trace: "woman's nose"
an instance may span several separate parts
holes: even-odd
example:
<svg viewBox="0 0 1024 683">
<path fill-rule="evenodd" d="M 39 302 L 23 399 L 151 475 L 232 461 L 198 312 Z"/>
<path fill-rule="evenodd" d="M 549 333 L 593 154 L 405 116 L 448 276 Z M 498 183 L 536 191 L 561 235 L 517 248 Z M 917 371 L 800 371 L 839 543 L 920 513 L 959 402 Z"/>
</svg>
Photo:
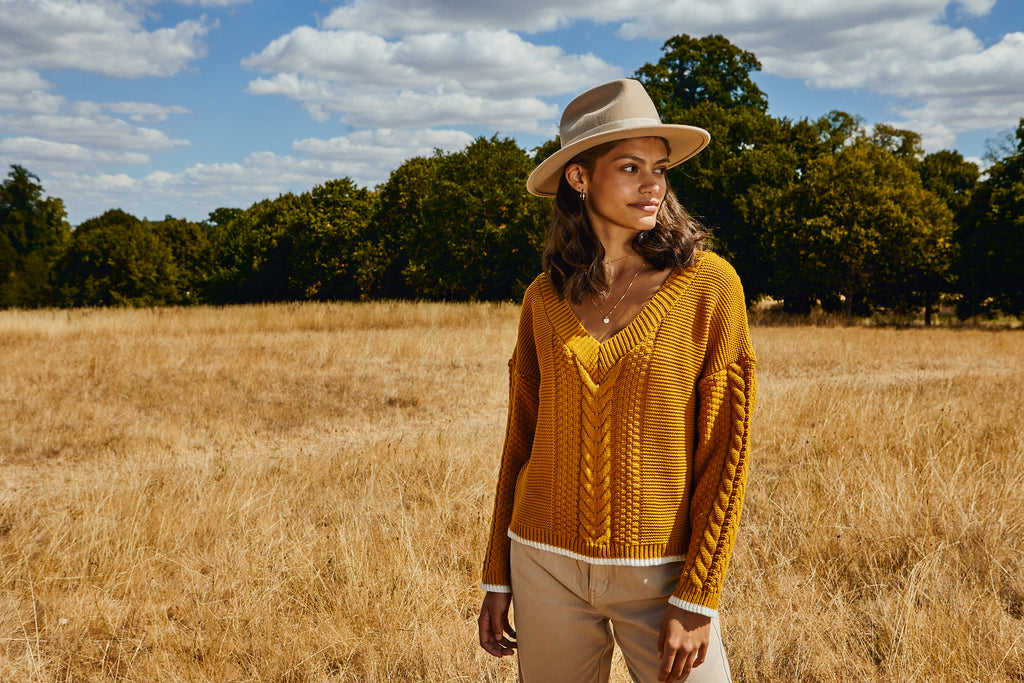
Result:
<svg viewBox="0 0 1024 683">
<path fill-rule="evenodd" d="M 642 173 L 641 186 L 644 190 L 649 189 L 655 191 L 659 189 L 663 180 L 663 175 L 649 171 Z"/>
</svg>

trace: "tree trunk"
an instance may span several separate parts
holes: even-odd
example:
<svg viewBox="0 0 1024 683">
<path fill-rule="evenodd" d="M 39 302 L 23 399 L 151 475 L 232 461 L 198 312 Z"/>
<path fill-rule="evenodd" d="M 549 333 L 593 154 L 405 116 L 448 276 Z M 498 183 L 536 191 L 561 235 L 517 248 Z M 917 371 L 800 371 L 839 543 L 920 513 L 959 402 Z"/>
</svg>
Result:
<svg viewBox="0 0 1024 683">
<path fill-rule="evenodd" d="M 853 295 L 852 291 L 847 291 L 844 296 L 843 304 L 844 318 L 844 324 L 848 325 L 852 323 L 853 317 Z"/>
</svg>

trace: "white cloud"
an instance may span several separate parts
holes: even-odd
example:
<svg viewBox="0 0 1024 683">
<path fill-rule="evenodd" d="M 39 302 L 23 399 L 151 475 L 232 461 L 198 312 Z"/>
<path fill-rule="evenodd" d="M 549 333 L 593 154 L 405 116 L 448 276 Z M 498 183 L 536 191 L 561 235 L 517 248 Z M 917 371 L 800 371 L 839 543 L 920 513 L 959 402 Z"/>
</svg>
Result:
<svg viewBox="0 0 1024 683">
<path fill-rule="evenodd" d="M 951 144 L 956 132 L 1006 127 L 1014 124 L 1024 110 L 1024 90 L 1017 85 L 1024 82 L 1024 33 L 1008 33 L 997 44 L 986 47 L 970 31 L 908 20 L 881 26 L 853 27 L 836 32 L 832 37 L 835 46 L 801 53 L 797 47 L 785 54 L 781 48 L 764 48 L 760 50 L 766 70 L 788 77 L 804 79 L 811 87 L 826 89 L 862 89 L 898 98 L 892 110 L 905 118 L 897 124 L 922 132 L 928 150 Z"/>
<path fill-rule="evenodd" d="M 4 21 L 0 27 L 0 69 L 70 68 L 117 77 L 169 76 L 177 73 L 191 61 L 203 55 L 204 49 L 200 39 L 215 26 L 205 19 L 183 21 L 174 26 L 148 31 L 142 27 L 142 16 L 111 0 L 76 1 L 72 0 L 4 0 Z"/>
<path fill-rule="evenodd" d="M 362 131 L 330 139 L 308 138 L 292 142 L 291 154 L 283 155 L 265 151 L 250 154 L 242 162 L 195 164 L 177 173 L 155 171 L 138 178 L 122 174 L 74 172 L 60 167 L 52 167 L 45 184 L 48 193 L 62 198 L 72 212 L 68 219 L 76 223 L 116 206 L 139 216 L 160 217 L 167 214 L 199 220 L 218 207 L 246 207 L 256 202 L 288 192 L 303 192 L 330 179 L 348 177 L 361 186 L 370 187 L 383 183 L 395 168 L 410 157 L 432 155 L 434 150 L 457 151 L 472 142 L 472 136 L 457 130 L 380 130 Z"/>
<path fill-rule="evenodd" d="M 64 142 L 107 150 L 135 150 L 164 151 L 189 145 L 187 140 L 171 139 L 162 131 L 151 128 L 133 126 L 117 118 L 96 114 L 92 110 L 92 103 L 77 103 L 77 112 L 71 115 L 51 114 L 38 114 L 26 116 L 0 116 L 0 125 L 28 136 L 58 142 Z"/>
<path fill-rule="evenodd" d="M 139 217 L 158 218 L 168 215 L 196 220 L 204 219 L 212 210 L 221 207 L 246 207 L 260 200 L 274 197 L 293 188 L 307 190 L 305 175 L 288 168 L 289 163 L 275 163 L 261 152 L 251 156 L 243 163 L 195 164 L 179 172 L 155 171 L 139 178 L 125 174 L 89 173 L 54 170 L 43 180 L 47 193 L 62 198 L 68 210 L 68 221 L 76 225 L 88 218 L 99 215 L 111 208 L 119 208 Z"/>
<path fill-rule="evenodd" d="M 286 33 L 244 63 L 269 75 L 251 82 L 249 93 L 284 95 L 301 101 L 315 119 L 324 121 L 337 114 L 341 121 L 357 125 L 423 126 L 435 121 L 444 125 L 478 124 L 533 133 L 548 129 L 557 112 L 536 106 L 541 98 L 576 92 L 591 84 L 623 75 L 622 70 L 592 55 L 568 55 L 560 47 L 532 44 L 511 31 L 535 32 L 563 27 L 580 20 L 617 25 L 620 37 L 662 40 L 680 33 L 698 36 L 719 33 L 758 56 L 768 73 L 799 80 L 817 89 L 860 89 L 901 99 L 892 112 L 921 127 L 927 140 L 949 140 L 954 132 L 1012 125 L 1024 107 L 1024 91 L 1015 85 L 1024 82 L 1024 36 L 1011 33 L 987 48 L 971 30 L 949 26 L 947 18 L 985 16 L 997 0 L 860 0 L 854 3 L 825 0 L 668 0 L 655 7 L 639 0 L 526 0 L 514 3 L 481 3 L 476 0 L 354 0 L 332 11 L 318 29 L 302 27 Z M 518 125 L 496 120 L 493 112 L 508 112 Z M 452 108 L 465 119 L 452 118 Z"/>
<path fill-rule="evenodd" d="M 314 119 L 324 121 L 337 112 L 345 124 L 374 127 L 416 127 L 446 125 L 484 125 L 505 131 L 550 132 L 546 120 L 557 116 L 557 107 L 544 103 L 539 97 L 561 94 L 622 75 L 621 70 L 592 55 L 568 55 L 558 46 L 537 46 L 508 31 L 472 30 L 460 33 L 429 33 L 392 41 L 363 31 L 324 31 L 302 26 L 271 42 L 262 52 L 243 61 L 244 66 L 275 75 L 251 81 L 248 90 L 251 94 L 280 94 L 302 102 Z"/>
<path fill-rule="evenodd" d="M 148 164 L 151 158 L 146 154 L 135 152 L 117 152 L 92 149 L 76 144 L 55 142 L 34 137 L 8 137 L 0 140 L 0 157 L 16 160 L 20 164 L 29 168 L 51 170 L 84 169 L 95 164 L 119 163 L 136 164 Z"/>
<path fill-rule="evenodd" d="M 117 102 L 101 105 L 107 110 L 115 113 L 128 115 L 133 122 L 152 122 L 156 123 L 165 121 L 170 114 L 189 114 L 190 110 L 181 106 L 164 106 L 151 103 L 129 102 Z"/>
<path fill-rule="evenodd" d="M 664 39 L 682 33 L 697 36 L 721 32 L 733 35 L 736 31 L 773 33 L 778 27 L 793 23 L 812 24 L 827 31 L 828 27 L 875 22 L 880 23 L 909 16 L 937 17 L 950 5 L 972 16 L 985 15 L 997 0 L 861 0 L 857 2 L 828 0 L 666 0 L 654 6 L 646 0 L 521 0 L 517 2 L 492 3 L 475 0 L 353 0 L 334 10 L 322 21 L 325 28 L 362 30 L 384 36 L 406 36 L 419 33 L 456 32 L 473 29 L 503 29 L 531 33 L 563 28 L 578 20 L 622 25 L 622 34 L 628 38 Z M 813 39 L 813 34 L 804 34 L 802 40 Z"/>
<path fill-rule="evenodd" d="M 189 113 L 185 107 L 133 102 L 98 103 L 83 101 L 69 103 L 64 96 L 52 92 L 55 86 L 40 74 L 40 69 L 73 69 L 124 78 L 174 75 L 204 52 L 200 39 L 214 26 L 204 18 L 150 31 L 142 27 L 145 10 L 110 0 L 3 0 L 0 27 L 0 131 L 14 136 L 0 139 L 0 152 L 34 168 L 53 168 L 62 162 L 67 170 L 106 164 L 149 163 L 147 152 L 165 151 L 188 145 L 188 140 L 174 139 L 154 128 L 130 123 L 160 123 L 172 114 Z"/>
<path fill-rule="evenodd" d="M 455 130 L 401 130 L 379 129 L 358 132 L 327 140 L 316 138 L 298 140 L 293 143 L 291 151 L 310 160 L 329 163 L 343 174 L 371 187 L 384 181 L 392 170 L 411 157 L 431 155 L 435 149 L 454 151 L 464 148 L 473 141 L 473 137 L 464 132 Z"/>
<path fill-rule="evenodd" d="M 428 125 L 483 125 L 504 131 L 551 132 L 541 121 L 557 116 L 558 108 L 534 98 L 494 100 L 458 92 L 447 92 L 442 86 L 431 92 L 404 91 L 392 92 L 367 92 L 340 84 L 300 77 L 293 74 L 281 74 L 269 79 L 258 79 L 249 84 L 250 94 L 280 94 L 303 102 L 315 120 L 325 121 L 334 113 L 341 113 L 340 122 L 356 126 L 417 127 Z"/>
<path fill-rule="evenodd" d="M 64 98 L 48 92 L 54 85 L 42 78 L 36 71 L 25 68 L 0 69 L 0 110 L 7 110 L 34 113 L 56 113 L 65 102 Z"/>
<path fill-rule="evenodd" d="M 37 90 L 18 92 L 5 91 L 0 88 L 0 110 L 7 110 L 38 114 L 52 114 L 58 112 L 65 101 L 63 97 Z"/>
<path fill-rule="evenodd" d="M 987 14 L 996 5 L 996 0 L 958 0 L 957 4 L 968 14 L 975 16 L 981 16 Z"/>
<path fill-rule="evenodd" d="M 521 0 L 517 2 L 481 2 L 477 0 L 447 0 L 443 2 L 423 2 L 419 0 L 356 0 L 330 12 L 323 23 L 326 28 L 360 29 L 387 36 L 450 31 L 455 32 L 476 28 L 503 29 L 530 32 L 555 29 L 567 25 L 573 18 L 588 15 L 590 4 L 584 0 L 553 2 L 542 0 Z"/>
<path fill-rule="evenodd" d="M 592 54 L 568 55 L 558 46 L 535 45 L 508 31 L 471 30 L 459 33 L 435 33 L 415 35 L 393 41 L 362 31 L 322 31 L 308 27 L 300 27 L 271 42 L 261 53 L 243 60 L 243 66 L 267 73 L 293 73 L 317 80 L 341 83 L 377 91 L 413 89 L 422 90 L 444 87 L 454 91 L 497 97 L 528 95 L 532 97 L 561 94 L 593 81 L 620 75 L 622 69 L 608 64 Z"/>
<path fill-rule="evenodd" d="M 45 80 L 36 71 L 29 69 L 22 68 L 18 69 L 8 69 L 0 70 L 0 92 L 28 92 L 36 90 L 44 91 L 52 88 L 52 84 Z"/>
<path fill-rule="evenodd" d="M 153 193 L 166 196 L 165 202 L 172 206 L 182 199 L 193 201 L 197 199 L 226 199 L 235 206 L 240 198 L 245 206 L 253 202 L 295 189 L 303 189 L 313 177 L 318 177 L 310 166 L 302 164 L 301 160 L 268 152 L 257 152 L 248 156 L 243 163 L 195 164 L 178 173 L 158 172 L 152 173 L 136 183 L 136 190 L 145 193 Z"/>
<path fill-rule="evenodd" d="M 733 43 L 756 54 L 768 73 L 799 80 L 816 89 L 858 89 L 898 98 L 891 111 L 904 119 L 892 123 L 921 132 L 928 150 L 953 143 L 957 132 L 1013 126 L 1024 107 L 1024 33 L 1006 33 L 998 43 L 987 47 L 972 31 L 945 24 L 947 13 L 979 16 L 990 12 L 996 0 L 863 0 L 843 3 L 801 0 L 679 0 L 660 6 L 658 13 L 642 14 L 635 12 L 635 2 L 626 0 L 622 17 L 632 16 L 619 29 L 624 37 L 666 38 L 682 30 L 693 36 L 724 32 Z"/>
<path fill-rule="evenodd" d="M 178 4 L 188 6 L 197 5 L 203 7 L 226 7 L 241 4 L 248 4 L 253 0 L 174 0 Z"/>
</svg>

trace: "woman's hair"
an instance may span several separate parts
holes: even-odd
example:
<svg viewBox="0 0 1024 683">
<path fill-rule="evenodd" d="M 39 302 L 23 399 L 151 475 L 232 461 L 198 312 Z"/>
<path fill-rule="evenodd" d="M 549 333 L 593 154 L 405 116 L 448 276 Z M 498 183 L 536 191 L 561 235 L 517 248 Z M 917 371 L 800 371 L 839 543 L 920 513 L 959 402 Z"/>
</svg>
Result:
<svg viewBox="0 0 1024 683">
<path fill-rule="evenodd" d="M 594 233 L 588 217 L 584 202 L 562 173 L 557 191 L 552 218 L 547 232 L 542 264 L 561 296 L 577 304 L 589 293 L 605 293 L 608 287 L 603 263 L 604 249 Z M 683 208 L 671 189 L 667 187 L 664 200 L 660 203 L 655 228 L 637 233 L 633 240 L 633 248 L 648 264 L 657 269 L 690 266 L 708 234 L 705 228 Z M 596 160 L 609 151 L 620 141 L 616 140 L 589 149 L 576 156 L 567 164 L 580 164 L 589 172 L 593 171 Z"/>
</svg>

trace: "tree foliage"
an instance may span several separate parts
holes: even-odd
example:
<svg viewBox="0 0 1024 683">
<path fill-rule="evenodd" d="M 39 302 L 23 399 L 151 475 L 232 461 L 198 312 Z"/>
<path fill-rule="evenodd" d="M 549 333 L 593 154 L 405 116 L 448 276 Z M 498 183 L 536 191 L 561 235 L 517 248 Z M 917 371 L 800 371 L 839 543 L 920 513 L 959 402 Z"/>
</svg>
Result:
<svg viewBox="0 0 1024 683">
<path fill-rule="evenodd" d="M 870 139 L 873 144 L 887 151 L 895 157 L 912 164 L 923 158 L 924 152 L 921 143 L 921 135 L 913 131 L 897 128 L 888 124 L 877 124 L 873 129 Z"/>
<path fill-rule="evenodd" d="M 715 248 L 732 261 L 743 280 L 746 294 L 752 301 L 771 292 L 772 269 L 765 247 L 770 240 L 768 218 L 777 195 L 797 179 L 800 157 L 787 122 L 774 119 L 767 114 L 767 100 L 750 75 L 762 67 L 754 55 L 737 47 L 718 34 L 697 39 L 682 34 L 665 42 L 662 57 L 656 64 L 645 64 L 635 74 L 649 92 L 665 122 L 700 126 L 710 132 L 713 142 L 696 157 L 670 171 L 669 181 L 685 206 L 713 231 Z"/>
<path fill-rule="evenodd" d="M 957 238 L 960 245 L 960 257 L 957 266 L 961 296 L 960 315 L 964 317 L 978 313 L 989 314 L 996 310 L 1015 315 L 1024 314 L 1024 117 L 1016 129 L 1016 150 L 990 167 L 985 178 L 976 188 L 970 198 Z"/>
<path fill-rule="evenodd" d="M 77 306 L 157 306 L 178 303 L 180 299 L 179 272 L 174 263 L 171 249 L 150 225 L 119 209 L 112 209 L 79 225 L 73 233 L 69 246 L 58 265 L 61 283 L 59 297 L 62 304 Z"/>
<path fill-rule="evenodd" d="M 525 181 L 533 167 L 533 159 L 512 140 L 495 138 L 479 138 L 460 152 L 410 160 L 397 169 L 381 190 L 381 211 L 371 230 L 375 267 L 368 281 L 375 290 L 386 296 L 457 300 L 484 300 L 507 299 L 520 296 L 539 269 L 540 255 L 549 204 L 525 192 Z"/>
<path fill-rule="evenodd" d="M 211 293 L 217 300 L 229 303 L 273 302 L 293 300 L 302 297 L 292 289 L 291 265 L 295 235 L 307 228 L 311 205 L 308 195 L 299 196 L 289 193 L 275 199 L 258 202 L 236 216 L 218 230 L 217 259 L 211 280 Z"/>
<path fill-rule="evenodd" d="M 701 104 L 710 103 L 724 108 L 751 107 L 762 112 L 768 111 L 767 98 L 750 76 L 751 72 L 761 70 L 761 65 L 753 53 L 741 50 L 721 35 L 713 35 L 696 39 L 684 34 L 668 39 L 663 46 L 661 59 L 655 64 L 646 64 L 637 71 L 637 77 L 645 86 L 663 119 L 676 119 L 681 112 L 686 112 Z"/>
<path fill-rule="evenodd" d="M 924 156 L 917 168 L 924 187 L 933 192 L 943 200 L 951 210 L 959 223 L 962 219 L 975 189 L 979 181 L 980 171 L 976 164 L 965 160 L 959 152 L 947 150 L 942 150 Z"/>
<path fill-rule="evenodd" d="M 359 298 L 360 292 L 358 279 L 359 269 L 365 261 L 365 234 L 370 221 L 377 208 L 377 195 L 372 191 L 357 187 L 350 178 L 342 178 L 314 187 L 310 193 L 307 223 L 294 234 L 289 291 L 299 298 L 321 300 Z"/>
<path fill-rule="evenodd" d="M 1024 312 L 1024 124 L 989 145 L 990 167 L 983 178 L 977 165 L 948 149 L 925 155 L 919 133 L 885 124 L 867 125 L 858 116 L 840 111 L 794 121 L 769 115 L 767 98 L 752 77 L 761 67 L 756 57 L 717 35 L 695 38 L 681 34 L 665 42 L 659 60 L 636 70 L 665 122 L 698 125 L 711 132 L 712 142 L 701 154 L 670 171 L 669 180 L 685 206 L 712 230 L 712 246 L 736 266 L 750 301 L 771 296 L 797 312 L 819 305 L 851 315 L 883 309 L 931 312 L 939 296 L 959 297 L 961 315 Z M 462 151 L 409 158 L 377 189 L 362 188 L 348 178 L 327 181 L 302 194 L 288 193 L 244 208 L 219 208 L 201 223 L 169 217 L 151 223 L 114 209 L 69 231 L 60 199 L 45 197 L 37 177 L 16 165 L 0 189 L 0 306 L 79 305 L 147 305 L 387 298 L 466 300 L 517 299 L 537 273 L 552 202 L 528 195 L 524 182 L 534 166 L 559 148 L 558 138 L 525 152 L 512 139 L 479 138 Z"/>
<path fill-rule="evenodd" d="M 207 289 L 211 275 L 211 265 L 214 254 L 214 246 L 208 226 L 167 215 L 164 220 L 148 225 L 159 241 L 169 249 L 174 268 L 177 299 L 174 303 L 191 304 L 206 301 Z"/>
<path fill-rule="evenodd" d="M 950 263 L 953 226 L 951 212 L 939 198 L 924 188 L 918 175 L 888 150 L 862 138 L 843 148 L 837 155 L 823 154 L 809 164 L 800 181 L 781 197 L 778 214 L 779 227 L 773 247 L 777 273 L 776 291 L 793 310 L 805 310 L 818 300 L 827 308 L 842 309 L 848 316 L 878 306 L 897 308 L 923 303 L 944 279 Z"/>
<path fill-rule="evenodd" d="M 46 196 L 37 176 L 15 164 L 0 188 L 0 306 L 36 307 L 48 304 L 52 298 L 53 279 L 52 266 L 66 244 L 70 229 L 67 223 L 63 203 L 60 199 Z"/>
</svg>

